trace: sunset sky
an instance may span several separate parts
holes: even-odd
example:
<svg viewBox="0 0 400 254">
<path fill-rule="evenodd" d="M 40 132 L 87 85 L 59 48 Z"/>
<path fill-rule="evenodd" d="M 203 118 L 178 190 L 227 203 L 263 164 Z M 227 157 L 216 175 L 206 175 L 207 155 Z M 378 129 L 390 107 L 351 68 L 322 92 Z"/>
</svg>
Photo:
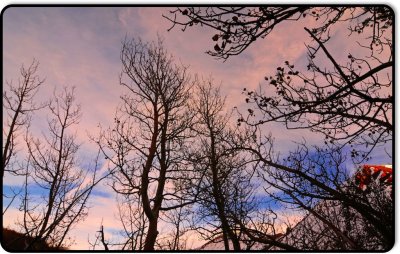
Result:
<svg viewBox="0 0 400 254">
<path fill-rule="evenodd" d="M 121 101 L 119 97 L 126 92 L 119 84 L 121 42 L 125 38 L 140 38 L 145 41 L 154 41 L 159 34 L 164 40 L 166 49 L 181 63 L 188 66 L 191 74 L 206 77 L 212 76 L 216 84 L 220 84 L 222 92 L 227 96 L 227 110 L 236 106 L 241 110 L 245 110 L 245 98 L 242 93 L 243 88 L 256 89 L 261 85 L 265 85 L 264 75 L 274 75 L 277 66 L 281 66 L 286 59 L 303 70 L 305 66 L 306 49 L 304 43 L 310 40 L 303 28 L 306 23 L 285 23 L 283 29 L 277 29 L 265 40 L 259 40 L 238 56 L 230 58 L 225 62 L 207 55 L 206 51 L 212 49 L 214 44 L 211 37 L 216 33 L 209 29 L 194 27 L 184 32 L 177 26 L 168 33 L 171 23 L 161 16 L 167 14 L 171 8 L 151 7 L 78 7 L 74 8 L 56 7 L 25 7 L 17 8 L 13 7 L 6 10 L 3 17 L 3 84 L 7 81 L 17 81 L 21 64 L 29 65 L 34 58 L 39 61 L 39 75 L 46 80 L 36 99 L 41 102 L 50 99 L 55 88 L 59 90 L 64 86 L 76 86 L 77 102 L 81 104 L 83 116 L 77 129 L 78 141 L 82 143 L 80 158 L 82 165 L 86 165 L 93 160 L 97 146 L 89 141 L 88 134 L 95 136 L 99 129 L 99 125 L 106 127 L 111 125 L 116 108 Z M 88 249 L 88 236 L 92 241 L 102 221 L 109 238 L 121 228 L 116 219 L 115 193 L 104 183 L 97 188 L 90 201 L 91 205 L 88 218 L 76 226 L 70 234 L 75 237 L 76 244 L 73 249 Z M 321 136 L 305 131 L 286 131 L 282 125 L 272 124 L 263 126 L 266 135 L 270 131 L 275 138 L 276 148 L 284 154 L 293 147 L 293 141 L 305 138 L 309 144 L 318 144 L 322 142 Z M 331 51 L 338 59 L 345 59 L 350 51 L 354 54 L 349 45 L 354 45 L 354 38 L 347 39 L 347 28 L 344 26 L 332 32 L 337 35 L 327 44 Z M 46 126 L 46 113 L 37 113 L 32 124 L 32 132 L 39 137 Z M 17 207 L 12 207 L 4 218 L 3 225 L 12 227 L 18 215 Z M 21 185 L 22 179 L 5 175 L 3 191 L 10 186 Z M 372 162 L 387 164 L 391 162 L 383 150 L 375 153 Z M 202 242 L 193 238 L 193 247 L 199 246 Z M 391 154 L 391 143 L 386 147 Z"/>
</svg>

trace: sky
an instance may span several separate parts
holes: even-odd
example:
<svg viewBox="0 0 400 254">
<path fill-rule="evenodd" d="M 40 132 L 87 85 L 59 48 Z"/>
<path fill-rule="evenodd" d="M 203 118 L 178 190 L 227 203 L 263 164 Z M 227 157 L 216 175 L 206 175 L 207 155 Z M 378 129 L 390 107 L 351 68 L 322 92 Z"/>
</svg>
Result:
<svg viewBox="0 0 400 254">
<path fill-rule="evenodd" d="M 126 92 L 119 84 L 121 42 L 125 38 L 140 38 L 145 41 L 156 40 L 158 35 L 164 39 L 165 46 L 177 61 L 189 66 L 190 73 L 205 77 L 212 76 L 216 84 L 221 84 L 221 90 L 227 97 L 227 108 L 239 107 L 244 110 L 245 98 L 241 93 L 243 88 L 256 89 L 261 84 L 265 84 L 264 76 L 273 74 L 277 66 L 281 66 L 285 60 L 298 65 L 303 65 L 306 49 L 304 45 L 309 39 L 303 28 L 305 24 L 295 23 L 288 23 L 284 29 L 278 29 L 265 40 L 259 40 L 240 55 L 223 62 L 204 53 L 215 45 L 211 39 L 215 33 L 209 29 L 194 27 L 183 32 L 178 28 L 166 31 L 171 25 L 161 14 L 167 14 L 170 8 L 130 7 L 94 7 L 88 8 L 80 7 L 74 8 L 54 7 L 16 8 L 6 9 L 3 15 L 3 82 L 18 79 L 18 72 L 21 64 L 29 65 L 34 58 L 40 62 L 39 75 L 47 80 L 36 98 L 40 101 L 51 97 L 54 89 L 58 90 L 65 86 L 76 86 L 77 101 L 81 104 L 83 116 L 77 129 L 78 141 L 82 143 L 80 158 L 82 164 L 87 164 L 96 152 L 96 145 L 89 141 L 88 134 L 96 135 L 99 125 L 106 127 L 111 125 L 116 108 L 120 102 L 119 97 Z M 114 194 L 105 184 L 96 190 L 91 200 L 91 207 L 88 218 L 82 223 L 76 226 L 70 234 L 76 236 L 76 244 L 73 248 L 87 248 L 88 236 L 92 240 L 102 221 L 109 236 L 121 227 L 114 222 L 117 214 Z M 305 131 L 288 132 L 280 125 L 268 125 L 265 129 L 266 133 L 271 131 L 276 139 L 277 149 L 284 152 L 293 147 L 293 141 L 305 137 L 310 144 L 319 144 L 321 137 Z M 330 45 L 333 54 L 340 59 L 346 58 L 349 41 L 343 38 L 346 27 L 333 31 L 338 34 Z M 32 125 L 32 131 L 38 136 L 45 128 L 45 115 L 38 113 Z M 4 218 L 4 226 L 12 225 L 18 213 L 13 206 Z M 8 176 L 4 180 L 4 185 L 10 186 L 18 185 L 22 180 Z M 385 158 L 377 163 L 387 163 Z M 202 244 L 194 238 L 195 244 Z"/>
</svg>

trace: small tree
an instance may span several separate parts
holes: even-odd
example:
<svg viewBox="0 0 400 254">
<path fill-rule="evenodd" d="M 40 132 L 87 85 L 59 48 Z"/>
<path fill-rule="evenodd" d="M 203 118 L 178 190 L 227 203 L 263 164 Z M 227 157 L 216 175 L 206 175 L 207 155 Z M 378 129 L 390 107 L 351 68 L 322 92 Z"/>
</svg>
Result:
<svg viewBox="0 0 400 254">
<path fill-rule="evenodd" d="M 132 195 L 127 195 L 117 195 L 117 201 L 118 215 L 117 219 L 123 228 L 118 232 L 118 236 L 107 240 L 104 234 L 105 228 L 101 222 L 99 231 L 96 231 L 95 239 L 93 243 L 88 238 L 88 242 L 92 250 L 94 250 L 99 247 L 107 251 L 110 250 L 143 250 L 148 224 L 147 218 L 144 213 L 141 200 L 136 198 Z"/>
<path fill-rule="evenodd" d="M 11 82 L 7 82 L 8 89 L 3 92 L 3 109 L 5 110 L 6 116 L 4 120 L 5 125 L 3 125 L 3 137 L 2 164 L 1 175 L 2 179 L 5 171 L 15 174 L 19 172 L 19 169 L 11 168 L 9 163 L 11 162 L 17 151 L 16 147 L 17 143 L 18 135 L 21 135 L 20 131 L 23 126 L 28 126 L 30 122 L 32 112 L 45 106 L 41 105 L 36 105 L 33 100 L 35 95 L 44 82 L 37 74 L 39 63 L 34 59 L 29 67 L 22 66 L 20 70 L 21 77 L 18 81 L 18 85 Z"/>
<path fill-rule="evenodd" d="M 91 175 L 78 167 L 76 156 L 79 148 L 75 136 L 68 131 L 78 123 L 81 116 L 80 107 L 75 105 L 74 89 L 68 91 L 66 87 L 60 95 L 55 95 L 54 100 L 48 107 L 52 116 L 48 119 L 49 134 L 42 139 L 35 138 L 27 133 L 26 142 L 28 149 L 28 158 L 26 166 L 24 191 L 20 208 L 23 213 L 23 219 L 19 223 L 25 235 L 30 236 L 33 240 L 27 243 L 26 250 L 36 249 L 36 243 L 44 241 L 54 247 L 60 247 L 66 245 L 68 232 L 75 224 L 84 219 L 87 214 L 87 202 L 93 188 L 102 178 L 96 180 L 97 159 L 94 171 Z M 33 188 L 40 190 L 40 199 L 36 199 L 32 193 Z"/>
</svg>

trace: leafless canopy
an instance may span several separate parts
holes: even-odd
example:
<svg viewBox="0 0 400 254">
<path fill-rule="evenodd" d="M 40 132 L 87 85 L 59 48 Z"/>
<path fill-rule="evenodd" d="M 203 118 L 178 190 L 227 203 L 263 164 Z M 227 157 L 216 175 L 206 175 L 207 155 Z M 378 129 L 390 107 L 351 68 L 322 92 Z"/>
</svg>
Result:
<svg viewBox="0 0 400 254">
<path fill-rule="evenodd" d="M 184 194 L 186 186 L 181 182 L 189 179 L 187 171 L 182 159 L 182 150 L 187 136 L 192 114 L 187 110 L 190 85 L 186 67 L 175 64 L 172 57 L 166 51 L 160 38 L 157 42 L 145 43 L 140 40 L 130 40 L 126 39 L 123 43 L 121 53 L 122 70 L 120 84 L 128 90 L 125 95 L 121 96 L 122 104 L 115 116 L 115 126 L 102 134 L 98 142 L 103 151 L 115 169 L 113 185 L 114 190 L 123 195 L 128 195 L 140 200 L 143 213 L 148 219 L 147 230 L 143 249 L 153 249 L 158 235 L 157 226 L 160 212 L 181 207 L 187 203 L 193 202 L 191 197 Z M 183 204 L 179 203 L 181 199 L 188 199 Z"/>
<path fill-rule="evenodd" d="M 243 220 L 254 210 L 255 205 L 251 180 L 252 176 L 252 168 L 247 166 L 248 162 L 245 157 L 240 151 L 228 150 L 231 137 L 241 134 L 232 125 L 230 113 L 225 111 L 225 99 L 221 94 L 220 88 L 214 86 L 212 78 L 199 83 L 196 87 L 196 95 L 191 106 L 196 113 L 194 131 L 197 134 L 192 146 L 189 150 L 190 160 L 198 176 L 195 185 L 199 192 L 198 211 L 194 228 L 203 235 L 206 240 L 213 240 L 221 234 L 225 250 L 232 248 L 236 250 L 241 250 L 240 241 L 241 235 L 240 228 L 235 220 Z"/>
<path fill-rule="evenodd" d="M 25 235 L 30 236 L 32 240 L 23 247 L 27 250 L 35 250 L 37 242 L 44 241 L 55 247 L 65 247 L 68 243 L 68 233 L 73 226 L 87 216 L 87 201 L 93 188 L 101 179 L 96 179 L 97 161 L 92 173 L 78 167 L 77 156 L 79 145 L 76 141 L 75 135 L 69 132 L 70 127 L 77 124 L 81 116 L 80 107 L 75 104 L 74 90 L 70 91 L 66 88 L 59 96 L 55 94 L 53 102 L 49 106 L 51 116 L 48 120 L 49 135 L 44 135 L 43 139 L 35 138 L 27 132 L 26 141 L 28 149 L 28 157 L 26 165 L 24 191 L 20 208 L 23 213 L 23 218 L 19 223 Z M 31 193 L 35 190 L 40 190 L 39 198 L 36 193 Z"/>
<path fill-rule="evenodd" d="M 321 23 L 312 30 L 318 35 L 322 35 L 327 32 L 335 23 L 346 22 L 350 20 L 358 20 L 358 22 L 350 26 L 350 30 L 354 32 L 361 33 L 369 27 L 373 26 L 373 32 L 370 37 L 371 43 L 382 42 L 382 31 L 391 26 L 392 22 L 392 15 L 389 9 L 383 6 L 374 7 L 370 6 L 364 7 L 342 7 L 338 6 L 330 7 L 284 6 L 274 6 L 246 7 L 242 6 L 232 7 L 227 6 L 225 7 L 182 7 L 172 10 L 163 16 L 172 23 L 171 30 L 176 26 L 181 27 L 183 31 L 193 26 L 206 26 L 216 31 L 216 33 L 211 39 L 216 42 L 213 50 L 208 51 L 209 54 L 218 58 L 226 59 L 231 56 L 239 55 L 258 39 L 266 38 L 274 29 L 278 29 L 288 22 L 295 22 L 310 19 L 314 19 Z"/>
<path fill-rule="evenodd" d="M 324 134 L 326 144 L 336 142 L 351 145 L 353 158 L 360 162 L 367 159 L 369 153 L 377 146 L 391 141 L 393 128 L 392 117 L 393 110 L 392 83 L 392 71 L 393 63 L 391 53 L 384 59 L 356 56 L 349 53 L 347 63 L 340 63 L 329 51 L 328 46 L 307 28 L 306 30 L 315 41 L 317 46 L 308 46 L 309 56 L 308 72 L 301 72 L 295 69 L 294 65 L 286 61 L 284 66 L 278 67 L 275 76 L 264 77 L 267 83 L 275 88 L 276 95 L 270 96 L 262 92 L 244 91 L 247 97 L 246 102 L 251 103 L 260 114 L 261 120 L 251 120 L 246 123 L 253 125 L 259 125 L 269 122 L 282 122 L 290 129 L 307 129 Z M 330 66 L 323 66 L 313 60 L 317 57 L 329 59 Z M 366 152 L 359 151 L 366 148 Z"/>
<path fill-rule="evenodd" d="M 16 147 L 17 141 L 17 136 L 21 134 L 20 131 L 23 126 L 28 126 L 30 122 L 32 112 L 43 107 L 45 105 L 36 105 L 34 98 L 39 89 L 44 82 L 37 74 L 39 63 L 34 59 L 29 67 L 22 66 L 20 70 L 21 76 L 18 81 L 18 85 L 11 82 L 7 82 L 8 88 L 3 93 L 3 109 L 6 113 L 5 126 L 3 124 L 3 139 L 2 162 L 1 177 L 3 177 L 5 171 L 12 173 L 18 173 L 18 168 L 12 168 L 10 164 L 11 159 L 15 156 L 17 151 Z"/>
<path fill-rule="evenodd" d="M 193 25 L 207 26 L 217 32 L 212 38 L 216 43 L 213 50 L 207 51 L 210 55 L 225 59 L 241 53 L 259 38 L 265 38 L 268 42 L 268 35 L 288 22 L 296 22 L 309 21 L 305 30 L 313 42 L 305 42 L 308 50 L 309 63 L 305 72 L 291 64 L 289 60 L 285 60 L 285 66 L 278 67 L 275 75 L 265 77 L 268 85 L 276 88 L 276 96 L 270 96 L 271 91 L 245 91 L 246 101 L 255 107 L 249 109 L 249 116 L 258 116 L 249 122 L 247 117 L 239 118 L 239 123 L 246 120 L 248 124 L 257 125 L 269 122 L 283 122 L 287 128 L 297 129 L 302 128 L 324 133 L 327 143 L 338 141 L 344 144 L 368 146 L 364 153 L 354 146 L 352 153 L 359 163 L 366 158 L 376 146 L 392 140 L 392 111 L 393 107 L 392 88 L 392 74 L 393 60 L 392 34 L 393 14 L 389 8 L 384 6 L 346 7 L 335 6 L 331 7 L 280 6 L 262 7 L 199 7 L 177 8 L 164 16 L 175 25 L 179 25 L 184 30 Z M 331 33 L 339 24 L 348 28 L 349 36 L 357 37 L 357 52 L 349 52 L 347 62 L 340 59 L 331 52 L 328 43 L 331 37 Z M 329 65 L 321 65 L 321 59 L 326 59 Z"/>
</svg>

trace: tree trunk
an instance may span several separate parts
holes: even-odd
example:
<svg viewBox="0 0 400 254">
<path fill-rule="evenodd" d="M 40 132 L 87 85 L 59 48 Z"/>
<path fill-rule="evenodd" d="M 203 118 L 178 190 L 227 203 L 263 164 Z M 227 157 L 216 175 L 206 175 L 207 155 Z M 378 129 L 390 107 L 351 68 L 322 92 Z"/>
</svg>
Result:
<svg viewBox="0 0 400 254">
<path fill-rule="evenodd" d="M 226 251 L 229 251 L 229 241 L 227 233 L 227 229 L 223 226 L 222 225 L 223 236 L 224 246 Z"/>
<path fill-rule="evenodd" d="M 240 245 L 239 238 L 238 240 L 237 236 L 235 232 L 234 233 L 230 227 L 228 230 L 228 234 L 232 242 L 234 250 L 236 251 L 240 251 L 241 250 Z"/>
<path fill-rule="evenodd" d="M 225 212 L 225 200 L 223 195 L 220 190 L 221 189 L 220 184 L 219 186 L 220 181 L 218 177 L 219 172 L 216 152 L 216 144 L 214 131 L 210 125 L 208 126 L 210 133 L 211 144 L 210 145 L 211 155 L 210 160 L 211 164 L 210 165 L 212 173 L 212 182 L 213 194 L 216 204 L 218 211 L 218 216 L 221 222 L 222 229 L 223 233 L 223 241 L 224 239 L 225 250 L 229 250 L 229 244 L 228 237 L 232 242 L 234 250 L 240 250 L 240 245 L 238 240 L 235 234 L 231 229 L 228 222 Z"/>
<path fill-rule="evenodd" d="M 158 221 L 158 216 L 154 216 L 152 220 L 149 220 L 149 227 L 147 233 L 147 235 L 145 240 L 144 249 L 142 250 L 154 250 L 154 247 L 158 233 L 157 227 Z"/>
</svg>

